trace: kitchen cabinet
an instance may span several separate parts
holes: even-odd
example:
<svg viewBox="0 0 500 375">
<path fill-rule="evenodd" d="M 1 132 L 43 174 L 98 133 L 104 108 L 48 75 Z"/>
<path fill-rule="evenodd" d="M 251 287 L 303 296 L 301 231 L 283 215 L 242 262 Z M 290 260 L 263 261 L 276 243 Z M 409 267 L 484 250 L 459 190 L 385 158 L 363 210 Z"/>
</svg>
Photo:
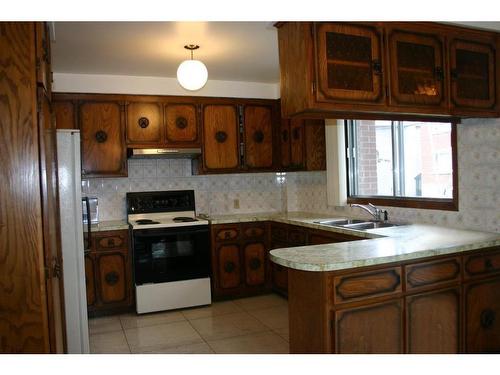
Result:
<svg viewBox="0 0 500 375">
<path fill-rule="evenodd" d="M 67 101 L 53 101 L 53 107 L 56 119 L 56 129 L 79 129 L 78 123 L 76 119 L 75 103 L 69 100 Z"/>
<path fill-rule="evenodd" d="M 448 100 L 445 82 L 445 64 L 444 37 L 437 34 L 431 34 L 414 31 L 408 26 L 405 30 L 396 28 L 387 30 L 389 37 L 388 46 L 391 83 L 390 88 L 390 102 L 394 105 L 405 105 L 428 106 L 433 107 L 433 112 L 439 112 L 439 108 L 443 108 L 443 113 L 447 111 Z"/>
<path fill-rule="evenodd" d="M 134 292 L 132 274 L 131 259 L 131 255 L 129 251 L 129 237 L 127 229 L 117 231 L 94 232 L 91 241 L 91 249 L 85 253 L 85 271 L 87 294 L 87 305 L 89 314 L 93 316 L 130 310 L 133 306 L 133 296 Z"/>
<path fill-rule="evenodd" d="M 246 105 L 244 108 L 244 116 L 243 125 L 244 137 L 243 141 L 244 147 L 245 163 L 246 167 L 256 169 L 271 169 L 273 165 L 273 110 L 272 106 L 254 105 Z"/>
<path fill-rule="evenodd" d="M 127 110 L 126 127 L 126 142 L 128 147 L 160 147 L 164 137 L 162 108 L 159 103 L 151 102 L 131 102 L 126 105 Z"/>
<path fill-rule="evenodd" d="M 239 144 L 240 140 L 239 133 L 239 125 L 238 110 L 235 105 L 222 105 L 211 104 L 202 107 L 203 127 L 203 153 L 204 167 L 209 170 L 233 170 L 238 169 L 240 162 Z"/>
<path fill-rule="evenodd" d="M 269 292 L 268 249 L 268 224 L 264 222 L 251 222 L 253 223 L 211 225 L 212 241 L 212 284 L 214 298 L 239 297 Z"/>
<path fill-rule="evenodd" d="M 166 145 L 174 147 L 200 147 L 199 128 L 199 122 L 197 114 L 197 105 L 188 103 L 181 104 L 171 103 L 166 103 L 165 108 L 166 140 Z"/>
<path fill-rule="evenodd" d="M 426 116 L 450 119 L 458 117 L 498 117 L 500 113 L 498 99 L 500 90 L 496 82 L 499 72 L 499 38 L 495 33 L 442 24 L 418 22 L 283 22 L 277 24 L 279 48 L 281 81 L 281 112 L 283 117 L 318 118 L 364 118 L 379 119 L 398 118 L 402 115 L 418 117 Z"/>
<path fill-rule="evenodd" d="M 127 176 L 127 167 L 126 148 L 124 136 L 124 124 L 123 105 L 118 102 L 111 101 L 107 102 L 84 102 L 79 105 L 79 127 L 81 132 L 82 162 L 82 176 L 87 177 L 108 176 Z"/>
<path fill-rule="evenodd" d="M 384 100 L 385 95 L 383 74 L 382 37 L 381 31 L 378 27 L 356 24 L 334 23 L 315 23 L 316 46 L 315 65 L 317 70 L 318 80 L 317 100 L 326 102 L 331 101 L 368 102 L 379 102 Z"/>
</svg>

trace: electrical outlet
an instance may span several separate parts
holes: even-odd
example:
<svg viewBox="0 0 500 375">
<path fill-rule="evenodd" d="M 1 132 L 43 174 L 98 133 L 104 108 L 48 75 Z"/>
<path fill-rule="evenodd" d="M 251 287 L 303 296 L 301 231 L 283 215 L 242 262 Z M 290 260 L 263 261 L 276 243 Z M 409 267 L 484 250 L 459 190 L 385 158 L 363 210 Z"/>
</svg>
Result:
<svg viewBox="0 0 500 375">
<path fill-rule="evenodd" d="M 234 209 L 238 209 L 240 208 L 240 204 L 239 199 L 234 199 Z"/>
</svg>

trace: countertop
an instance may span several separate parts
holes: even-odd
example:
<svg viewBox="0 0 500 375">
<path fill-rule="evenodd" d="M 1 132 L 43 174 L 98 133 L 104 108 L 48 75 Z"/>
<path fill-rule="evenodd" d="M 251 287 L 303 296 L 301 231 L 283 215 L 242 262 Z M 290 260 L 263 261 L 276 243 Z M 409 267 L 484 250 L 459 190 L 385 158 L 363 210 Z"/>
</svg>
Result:
<svg viewBox="0 0 500 375">
<path fill-rule="evenodd" d="M 102 221 L 97 224 L 92 224 L 91 227 L 91 231 L 94 232 L 106 231 L 121 230 L 126 230 L 130 229 L 128 223 L 124 220 L 111 220 L 109 221 Z"/>
<path fill-rule="evenodd" d="M 310 271 L 330 271 L 369 266 L 461 252 L 490 247 L 500 246 L 500 234 L 487 232 L 464 230 L 420 224 L 414 224 L 363 231 L 331 227 L 313 223 L 319 219 L 339 219 L 329 216 L 297 212 L 287 214 L 265 213 L 245 215 L 233 215 L 215 216 L 210 218 L 212 224 L 218 224 L 240 222 L 263 221 L 267 220 L 357 236 L 367 238 L 362 240 L 338 243 L 275 249 L 270 252 L 270 259 L 276 263 L 294 269 Z"/>
</svg>

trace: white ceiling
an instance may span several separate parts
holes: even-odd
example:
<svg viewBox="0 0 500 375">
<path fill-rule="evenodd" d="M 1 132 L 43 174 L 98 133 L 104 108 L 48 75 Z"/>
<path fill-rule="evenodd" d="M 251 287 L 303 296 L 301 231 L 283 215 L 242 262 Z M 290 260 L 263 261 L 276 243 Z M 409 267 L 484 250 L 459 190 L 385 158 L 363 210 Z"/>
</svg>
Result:
<svg viewBox="0 0 500 375">
<path fill-rule="evenodd" d="M 200 44 L 200 49 L 196 51 L 194 57 L 201 60 L 207 65 L 210 80 L 221 80 L 275 83 L 279 82 L 279 67 L 276 29 L 272 26 L 272 22 L 54 22 L 55 40 L 52 45 L 53 70 L 58 73 L 75 73 L 147 76 L 158 77 L 175 77 L 178 64 L 189 57 L 189 52 L 182 47 L 187 44 Z M 452 22 L 466 26 L 500 31 L 500 22 Z"/>
<path fill-rule="evenodd" d="M 198 44 L 201 48 L 194 52 L 194 58 L 201 60 L 205 63 L 209 72 L 209 79 L 221 80 L 275 83 L 279 81 L 277 33 L 271 22 L 55 22 L 55 41 L 52 45 L 53 70 L 58 73 L 75 73 L 175 77 L 177 68 L 181 61 L 189 58 L 189 52 L 182 47 L 187 44 Z"/>
</svg>

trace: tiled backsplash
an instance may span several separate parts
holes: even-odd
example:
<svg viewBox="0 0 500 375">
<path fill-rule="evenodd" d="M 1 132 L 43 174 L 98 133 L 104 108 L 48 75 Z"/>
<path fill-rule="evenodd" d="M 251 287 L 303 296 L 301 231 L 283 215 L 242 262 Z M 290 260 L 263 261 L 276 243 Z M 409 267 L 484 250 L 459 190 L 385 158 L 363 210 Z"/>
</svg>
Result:
<svg viewBox="0 0 500 375">
<path fill-rule="evenodd" d="M 263 212 L 303 211 L 330 214 L 334 216 L 364 216 L 361 210 L 348 207 L 328 207 L 326 193 L 326 172 L 305 172 L 287 173 L 285 181 L 280 182 L 279 176 L 275 173 L 264 173 L 191 176 L 191 160 L 183 159 L 134 159 L 129 161 L 129 178 L 83 180 L 83 195 L 96 195 L 99 199 L 100 220 L 124 219 L 126 215 L 125 208 L 125 193 L 129 191 L 144 191 L 190 189 L 195 190 L 197 212 L 211 214 L 229 214 Z M 464 121 L 458 128 L 459 200 L 459 212 L 386 207 L 391 220 L 410 222 L 429 223 L 461 228 L 500 232 L 500 119 L 476 119 Z M 235 200 L 239 200 L 239 208 L 235 208 Z"/>
</svg>

